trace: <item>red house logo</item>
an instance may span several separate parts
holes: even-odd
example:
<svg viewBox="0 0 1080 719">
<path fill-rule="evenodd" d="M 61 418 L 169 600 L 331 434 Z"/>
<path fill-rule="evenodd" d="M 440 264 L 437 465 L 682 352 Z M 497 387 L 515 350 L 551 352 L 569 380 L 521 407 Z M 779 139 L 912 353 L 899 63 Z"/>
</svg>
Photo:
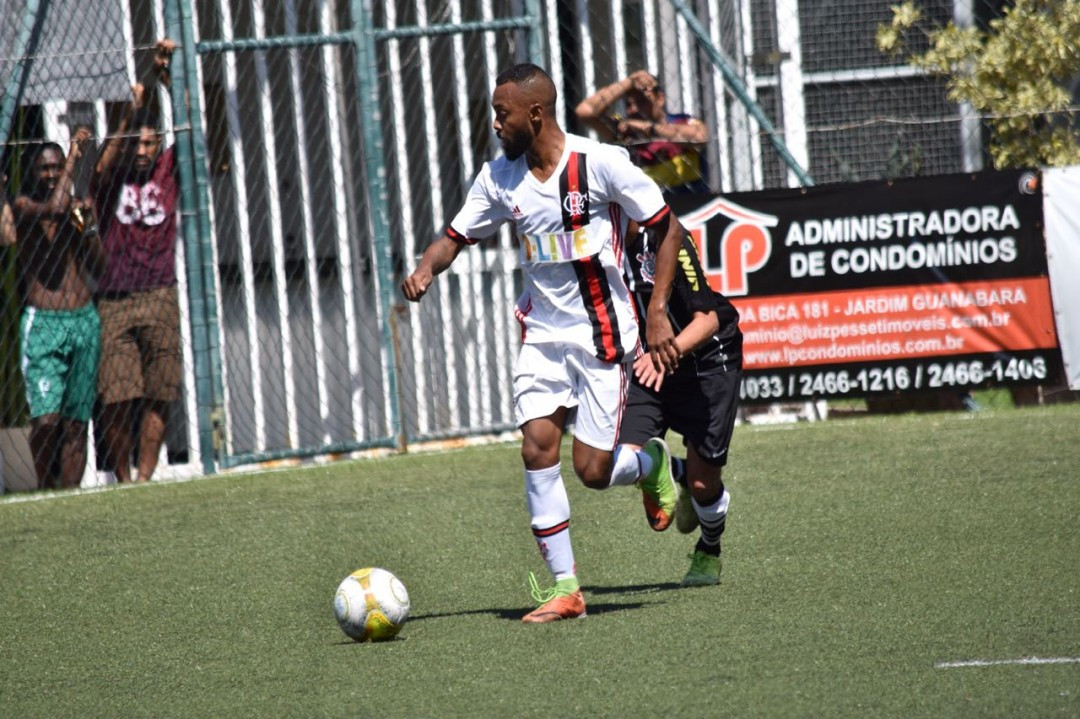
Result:
<svg viewBox="0 0 1080 719">
<path fill-rule="evenodd" d="M 771 256 L 772 242 L 770 229 L 778 224 L 777 217 L 760 213 L 743 207 L 719 196 L 705 205 L 680 216 L 680 220 L 694 239 L 710 286 L 728 297 L 743 296 L 749 294 L 749 274 L 764 266 Z"/>
</svg>

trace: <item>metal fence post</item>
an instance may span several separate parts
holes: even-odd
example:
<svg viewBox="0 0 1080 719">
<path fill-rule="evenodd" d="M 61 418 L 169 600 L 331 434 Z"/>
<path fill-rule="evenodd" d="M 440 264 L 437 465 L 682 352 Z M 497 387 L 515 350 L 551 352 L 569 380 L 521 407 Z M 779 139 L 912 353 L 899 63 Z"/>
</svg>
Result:
<svg viewBox="0 0 1080 719">
<path fill-rule="evenodd" d="M 360 94 L 359 101 L 363 126 L 363 141 L 366 172 L 366 190 L 372 226 L 372 238 L 376 259 L 376 269 L 382 337 L 381 351 L 385 370 L 391 435 L 397 438 L 398 449 L 405 449 L 406 435 L 402 424 L 401 399 L 397 384 L 400 357 L 395 329 L 393 291 L 393 256 L 389 220 L 387 215 L 389 198 L 386 183 L 385 157 L 381 132 L 381 118 L 378 83 L 376 44 L 370 0 L 351 0 L 356 71 Z"/>
<path fill-rule="evenodd" d="M 708 34 L 684 0 L 670 0 L 673 7 L 686 22 L 688 27 L 697 39 L 701 48 L 713 63 L 721 72 L 726 82 L 740 102 L 744 105 L 764 132 L 775 149 L 802 186 L 812 186 L 814 182 L 808 173 L 794 157 L 772 123 L 757 102 L 750 96 L 743 81 L 711 41 Z"/>
<path fill-rule="evenodd" d="M 175 129 L 179 129 L 175 145 L 176 159 L 180 174 L 181 194 L 180 201 L 189 295 L 190 318 L 200 456 L 204 475 L 216 472 L 216 457 L 213 420 L 216 404 L 214 378 L 220 371 L 220 360 L 211 350 L 217 348 L 216 331 L 213 278 L 206 275 L 212 271 L 212 254 L 209 250 L 209 225 L 205 195 L 207 188 L 203 158 L 198 150 L 202 148 L 201 121 L 198 105 L 200 91 L 196 66 L 196 50 L 190 0 L 174 0 L 165 6 L 167 34 L 177 40 L 181 63 L 172 74 L 171 98 Z"/>
<path fill-rule="evenodd" d="M 527 31 L 528 41 L 528 51 L 530 62 L 541 67 L 545 66 L 541 18 L 542 18 L 539 0 L 525 0 L 524 5 L 525 14 L 532 21 Z"/>
</svg>

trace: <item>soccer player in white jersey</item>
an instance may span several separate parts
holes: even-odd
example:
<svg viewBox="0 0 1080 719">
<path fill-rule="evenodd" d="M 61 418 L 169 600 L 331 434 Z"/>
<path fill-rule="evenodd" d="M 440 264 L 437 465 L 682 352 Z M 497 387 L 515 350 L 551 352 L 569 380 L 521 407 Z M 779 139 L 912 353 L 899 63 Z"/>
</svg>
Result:
<svg viewBox="0 0 1080 719">
<path fill-rule="evenodd" d="M 657 185 L 629 160 L 625 150 L 562 132 L 555 115 L 556 90 L 548 74 L 533 64 L 519 64 L 498 75 L 492 98 L 494 125 L 505 155 L 485 164 L 470 190 L 465 203 L 442 237 L 428 247 L 414 272 L 402 283 L 405 298 L 419 302 L 436 275 L 448 268 L 463 248 L 493 234 L 503 222 L 515 223 L 525 286 L 516 308 L 524 339 L 514 369 L 515 417 L 521 429 L 526 494 L 533 535 L 556 584 L 545 591 L 530 577 L 534 597 L 540 607 L 523 618 L 524 622 L 539 623 L 586 616 L 569 534 L 570 504 L 560 472 L 560 444 L 567 421 L 574 412 L 573 467 L 585 486 L 597 489 L 639 482 L 649 524 L 659 532 L 671 524 L 677 497 L 670 471 L 670 455 L 662 439 L 652 438 L 640 450 L 616 448 L 628 387 L 629 365 L 640 352 L 636 314 L 621 270 L 623 243 L 629 219 L 651 228 L 658 236 L 654 290 L 647 312 L 647 344 L 657 371 L 673 372 L 680 357 L 666 310 L 683 229 L 667 206 Z"/>
</svg>

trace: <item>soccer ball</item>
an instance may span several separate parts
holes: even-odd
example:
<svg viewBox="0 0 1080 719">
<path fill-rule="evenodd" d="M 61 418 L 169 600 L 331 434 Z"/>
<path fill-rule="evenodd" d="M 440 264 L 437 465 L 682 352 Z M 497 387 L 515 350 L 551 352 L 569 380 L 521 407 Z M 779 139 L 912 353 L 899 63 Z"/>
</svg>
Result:
<svg viewBox="0 0 1080 719">
<path fill-rule="evenodd" d="M 388 640 L 396 636 L 409 615 L 410 601 L 406 588 L 396 576 L 385 569 L 369 567 L 355 571 L 343 580 L 338 587 L 334 599 L 334 611 L 338 624 L 348 636 L 359 642 Z"/>
</svg>

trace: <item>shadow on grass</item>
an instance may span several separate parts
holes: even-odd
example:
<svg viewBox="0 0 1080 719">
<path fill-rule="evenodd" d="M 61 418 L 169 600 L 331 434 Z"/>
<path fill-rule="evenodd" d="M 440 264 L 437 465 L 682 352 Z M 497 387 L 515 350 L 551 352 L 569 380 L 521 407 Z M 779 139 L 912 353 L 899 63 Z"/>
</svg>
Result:
<svg viewBox="0 0 1080 719">
<path fill-rule="evenodd" d="M 501 619 L 519 621 L 527 614 L 532 611 L 535 607 L 527 607 L 523 608 L 501 608 L 473 609 L 451 612 L 439 612 L 422 614 L 410 617 L 409 622 L 421 621 L 429 619 L 487 614 Z M 594 615 L 638 609 L 652 603 L 650 602 L 610 603 L 600 603 L 588 602 L 587 607 L 587 615 Z M 592 591 L 588 588 L 584 588 L 587 593 Z"/>
<path fill-rule="evenodd" d="M 591 585 L 587 585 L 582 588 L 586 595 L 621 594 L 632 594 L 682 589 L 679 583 L 671 582 L 661 583 L 630 585 L 599 586 Z"/>
</svg>

